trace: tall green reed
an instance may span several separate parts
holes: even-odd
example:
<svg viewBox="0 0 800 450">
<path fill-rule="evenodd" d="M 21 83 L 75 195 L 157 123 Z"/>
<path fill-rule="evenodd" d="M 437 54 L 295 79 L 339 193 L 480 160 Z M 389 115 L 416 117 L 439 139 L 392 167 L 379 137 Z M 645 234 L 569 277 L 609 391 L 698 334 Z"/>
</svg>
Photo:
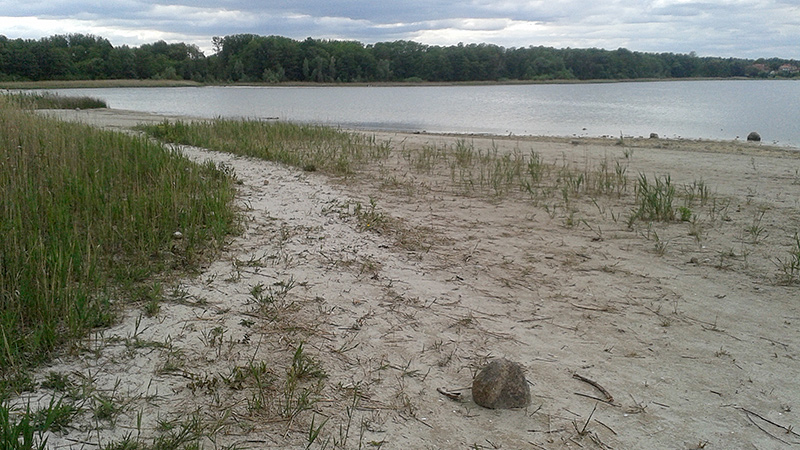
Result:
<svg viewBox="0 0 800 450">
<path fill-rule="evenodd" d="M 226 170 L 209 163 L 201 166 L 147 139 L 44 118 L 21 109 L 14 99 L 0 95 L 0 374 L 3 381 L 16 372 L 44 359 L 59 344 L 83 334 L 90 328 L 109 324 L 113 318 L 109 309 L 110 298 L 125 288 L 165 270 L 191 268 L 206 251 L 222 243 L 225 235 L 236 229 L 236 215 L 232 203 L 234 194 L 232 177 Z M 175 240 L 175 231 L 180 231 L 183 239 Z"/>
<path fill-rule="evenodd" d="M 72 97 L 67 97 L 47 92 L 43 93 L 18 93 L 8 95 L 23 108 L 34 109 L 85 109 L 108 108 L 107 103 L 102 100 L 86 96 Z"/>
</svg>

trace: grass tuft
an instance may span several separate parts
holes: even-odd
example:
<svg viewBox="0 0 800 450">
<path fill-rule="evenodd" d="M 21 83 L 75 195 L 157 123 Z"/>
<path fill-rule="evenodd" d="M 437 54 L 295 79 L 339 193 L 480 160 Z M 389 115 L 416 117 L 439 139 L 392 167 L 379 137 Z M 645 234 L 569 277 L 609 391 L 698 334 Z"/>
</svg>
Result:
<svg viewBox="0 0 800 450">
<path fill-rule="evenodd" d="M 788 255 L 784 258 L 777 258 L 777 265 L 779 269 L 779 278 L 782 283 L 789 285 L 800 282 L 800 233 L 795 233 L 793 239 L 792 245 Z"/>
<path fill-rule="evenodd" d="M 675 187 L 671 184 L 671 179 L 669 175 L 660 178 L 656 177 L 653 184 L 650 183 L 645 174 L 640 174 L 639 181 L 636 192 L 637 199 L 639 204 L 638 209 L 634 213 L 634 218 L 647 221 L 658 221 L 667 222 L 675 220 L 676 212 L 673 206 L 673 202 L 675 195 Z"/>
</svg>

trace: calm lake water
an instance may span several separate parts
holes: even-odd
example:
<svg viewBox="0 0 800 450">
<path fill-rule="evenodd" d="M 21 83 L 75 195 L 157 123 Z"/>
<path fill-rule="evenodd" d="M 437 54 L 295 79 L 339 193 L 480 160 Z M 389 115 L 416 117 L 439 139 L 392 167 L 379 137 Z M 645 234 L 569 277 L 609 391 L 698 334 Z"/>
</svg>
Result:
<svg viewBox="0 0 800 450">
<path fill-rule="evenodd" d="M 491 134 L 578 136 L 642 136 L 657 133 L 662 137 L 675 137 L 725 140 L 744 139 L 750 131 L 759 131 L 764 142 L 800 148 L 800 80 L 726 80 L 722 81 L 689 81 L 586 84 L 463 86 L 237 87 L 59 89 L 61 95 L 88 95 L 106 100 L 110 107 L 161 114 L 209 117 L 279 118 L 285 120 L 327 124 L 346 128 Z"/>
</svg>

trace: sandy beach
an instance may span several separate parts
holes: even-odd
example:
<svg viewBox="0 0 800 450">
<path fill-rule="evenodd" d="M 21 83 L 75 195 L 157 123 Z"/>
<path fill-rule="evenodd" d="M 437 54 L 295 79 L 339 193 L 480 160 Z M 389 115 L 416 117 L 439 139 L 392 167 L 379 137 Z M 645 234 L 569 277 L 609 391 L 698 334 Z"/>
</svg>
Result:
<svg viewBox="0 0 800 450">
<path fill-rule="evenodd" d="M 790 266 L 800 226 L 800 151 L 742 142 L 466 136 L 369 132 L 393 145 L 393 156 L 346 180 L 257 160 L 184 146 L 179 150 L 196 161 L 210 160 L 231 167 L 240 181 L 238 201 L 246 218 L 243 235 L 232 238 L 224 253 L 195 276 L 166 284 L 160 311 L 151 318 L 131 304 L 116 327 L 98 331 L 37 372 L 39 382 L 55 371 L 112 399 L 122 408 L 111 422 L 86 411 L 74 426 L 47 439 L 53 449 L 96 449 L 129 437 L 147 442 L 169 431 L 164 425 L 202 427 L 203 448 L 559 449 L 563 448 L 668 449 L 778 449 L 800 445 L 800 284 Z M 627 178 L 611 195 L 480 190 L 461 182 L 451 166 L 436 163 L 460 144 L 485 153 L 538 155 L 545 164 L 588 174 L 603 166 Z M 489 360 L 502 356 L 524 366 L 533 401 L 527 409 L 488 410 L 473 403 L 469 387 L 476 372 Z M 686 217 L 668 222 L 628 220 L 637 204 L 635 187 L 642 174 L 651 181 L 668 176 L 678 195 L 674 208 L 686 207 Z M 116 130 L 172 118 L 115 110 L 41 112 Z M 306 374 L 295 387 L 282 382 L 300 358 Z M 48 403 L 52 392 L 42 388 L 21 400 Z M 320 433 L 311 444 L 310 430 Z"/>
</svg>

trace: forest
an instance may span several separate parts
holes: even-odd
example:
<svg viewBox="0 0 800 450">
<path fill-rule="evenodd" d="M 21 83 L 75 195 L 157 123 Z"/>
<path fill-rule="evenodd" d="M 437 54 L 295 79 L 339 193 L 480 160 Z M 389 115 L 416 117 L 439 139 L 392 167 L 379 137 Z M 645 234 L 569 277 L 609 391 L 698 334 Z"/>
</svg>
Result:
<svg viewBox="0 0 800 450">
<path fill-rule="evenodd" d="M 151 79 L 191 80 L 203 83 L 225 83 L 236 82 L 259 83 L 302 82 L 335 83 L 362 82 L 480 82 L 570 80 L 606 80 L 745 77 L 749 78 L 800 77 L 800 61 L 776 58 L 746 59 L 737 58 L 700 57 L 693 53 L 688 54 L 635 52 L 622 48 L 615 50 L 538 47 L 508 48 L 487 44 L 436 46 L 401 40 L 366 45 L 356 41 L 308 39 L 300 41 L 285 37 L 241 34 L 212 38 L 214 54 L 206 56 L 196 45 L 160 41 L 135 47 L 112 45 L 107 39 L 92 35 L 70 34 L 52 36 L 39 39 L 10 39 L 0 34 L 0 81 Z"/>
</svg>

